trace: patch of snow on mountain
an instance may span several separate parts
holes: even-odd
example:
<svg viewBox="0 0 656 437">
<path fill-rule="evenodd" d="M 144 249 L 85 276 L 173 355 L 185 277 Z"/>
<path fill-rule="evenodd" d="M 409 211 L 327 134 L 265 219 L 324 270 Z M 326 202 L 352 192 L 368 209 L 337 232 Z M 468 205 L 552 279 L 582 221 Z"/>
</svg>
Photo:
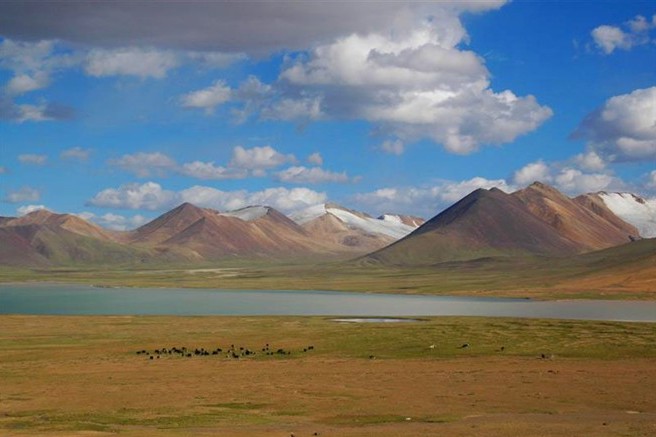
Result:
<svg viewBox="0 0 656 437">
<path fill-rule="evenodd" d="M 269 209 L 269 208 L 262 206 L 250 206 L 241 209 L 229 212 L 221 213 L 221 215 L 239 218 L 244 221 L 253 221 L 258 219 L 266 215 Z"/>
<path fill-rule="evenodd" d="M 318 204 L 307 208 L 292 214 L 290 218 L 298 224 L 301 225 L 320 217 L 327 213 L 326 209 L 325 204 Z"/>
<path fill-rule="evenodd" d="M 359 228 L 369 233 L 376 233 L 390 236 L 396 239 L 399 239 L 405 236 L 414 230 L 415 228 L 401 223 L 397 223 L 368 217 L 366 218 L 360 217 L 350 212 L 337 208 L 329 208 L 325 210 L 340 219 L 343 222 L 352 227 Z"/>
<path fill-rule="evenodd" d="M 620 218 L 636 227 L 639 231 L 641 236 L 645 238 L 651 238 L 656 237 L 656 199 L 643 199 L 630 193 L 605 193 L 603 192 L 598 194 L 608 208 Z"/>
</svg>

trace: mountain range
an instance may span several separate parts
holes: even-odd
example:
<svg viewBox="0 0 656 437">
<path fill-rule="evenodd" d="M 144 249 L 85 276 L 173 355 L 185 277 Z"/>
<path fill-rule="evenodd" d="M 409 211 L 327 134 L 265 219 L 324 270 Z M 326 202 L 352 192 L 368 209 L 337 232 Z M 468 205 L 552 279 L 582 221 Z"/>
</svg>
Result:
<svg viewBox="0 0 656 437">
<path fill-rule="evenodd" d="M 495 257 L 532 256 L 561 257 L 598 251 L 656 235 L 656 205 L 630 193 L 594 193 L 570 198 L 548 185 L 537 182 L 510 195 L 496 188 L 476 190 L 426 222 L 418 217 L 390 214 L 375 217 L 331 203 L 316 205 L 288 216 L 268 206 L 252 206 L 234 211 L 222 212 L 185 203 L 132 231 L 110 231 L 74 215 L 39 210 L 20 217 L 0 217 L 0 265 L 39 267 L 79 264 L 127 264 L 212 262 L 229 259 L 305 260 L 310 259 L 353 259 L 358 257 L 366 263 L 412 266 Z"/>
<path fill-rule="evenodd" d="M 71 214 L 58 214 L 45 210 L 38 210 L 20 217 L 0 217 L 0 265 L 36 267 L 77 264 L 136 264 L 168 262 L 190 263 L 240 258 L 249 259 L 313 259 L 346 258 L 364 254 L 383 247 L 411 232 L 424 221 L 420 218 L 388 214 L 377 218 L 333 204 L 318 205 L 299 212 L 295 220 L 270 207 L 264 206 L 253 206 L 230 212 L 222 212 L 185 203 L 134 230 L 125 232 L 111 231 Z"/>
</svg>

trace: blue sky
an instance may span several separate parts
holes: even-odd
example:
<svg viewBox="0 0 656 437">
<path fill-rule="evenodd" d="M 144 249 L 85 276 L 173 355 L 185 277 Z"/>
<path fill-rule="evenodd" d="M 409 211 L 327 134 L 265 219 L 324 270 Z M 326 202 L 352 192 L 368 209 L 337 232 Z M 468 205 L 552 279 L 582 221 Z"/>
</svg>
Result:
<svg viewBox="0 0 656 437">
<path fill-rule="evenodd" d="M 9 1 L 0 3 L 0 215 L 13 216 L 42 206 L 57 212 L 73 212 L 115 229 L 132 228 L 184 201 L 225 211 L 253 204 L 269 204 L 286 213 L 330 200 L 374 214 L 390 212 L 432 216 L 477 187 L 497 186 L 509 192 L 540 179 L 571 195 L 595 191 L 630 191 L 648 197 L 656 194 L 656 9 L 651 2 L 545 2 L 496 0 L 449 3 L 214 2 L 168 2 L 98 3 Z"/>
</svg>

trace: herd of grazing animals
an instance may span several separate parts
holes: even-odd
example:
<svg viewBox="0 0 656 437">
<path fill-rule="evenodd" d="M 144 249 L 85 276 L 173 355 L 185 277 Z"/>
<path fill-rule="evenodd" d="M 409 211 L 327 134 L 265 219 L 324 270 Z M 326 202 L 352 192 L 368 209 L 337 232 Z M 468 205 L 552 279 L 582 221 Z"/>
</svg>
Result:
<svg viewBox="0 0 656 437">
<path fill-rule="evenodd" d="M 255 356 L 258 353 L 253 349 L 248 348 L 241 346 L 237 347 L 232 343 L 229 348 L 225 349 L 218 347 L 212 350 L 207 350 L 203 347 L 199 348 L 176 347 L 155 349 L 151 351 L 143 349 L 136 352 L 137 355 L 145 355 L 149 360 L 159 359 L 163 356 L 175 356 L 188 358 L 210 356 L 224 356 L 227 358 L 236 359 Z M 261 354 L 268 356 L 284 356 L 291 355 L 292 351 L 281 348 L 274 349 L 267 343 L 261 350 Z M 314 346 L 310 345 L 301 349 L 303 353 L 314 351 Z"/>
</svg>

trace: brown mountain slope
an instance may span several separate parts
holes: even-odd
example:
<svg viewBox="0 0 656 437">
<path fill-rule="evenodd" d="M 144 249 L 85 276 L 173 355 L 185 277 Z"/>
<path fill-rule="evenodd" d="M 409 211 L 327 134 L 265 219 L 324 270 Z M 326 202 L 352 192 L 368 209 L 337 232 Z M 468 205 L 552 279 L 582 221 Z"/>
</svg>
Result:
<svg viewBox="0 0 656 437">
<path fill-rule="evenodd" d="M 314 241 L 302 227 L 283 214 L 273 208 L 265 207 L 267 212 L 263 215 L 249 222 L 252 234 L 260 244 L 267 248 L 266 252 L 276 254 L 292 253 L 296 252 L 300 254 L 312 252 L 322 253 L 330 250 L 323 242 Z"/>
<path fill-rule="evenodd" d="M 184 203 L 179 206 L 171 210 L 131 232 L 129 236 L 129 241 L 133 243 L 143 243 L 152 245 L 161 243 L 174 237 L 179 233 L 183 231 L 194 223 L 202 218 L 218 214 L 218 211 L 200 208 L 188 203 Z"/>
<path fill-rule="evenodd" d="M 136 264 L 156 258 L 154 253 L 127 246 L 116 242 L 78 234 L 67 230 L 55 225 L 41 224 L 29 224 L 18 226 L 7 226 L 0 229 L 19 237 L 31 248 L 27 253 L 34 251 L 54 265 L 91 264 Z"/>
<path fill-rule="evenodd" d="M 50 261 L 31 246 L 30 242 L 12 229 L 6 229 L 0 228 L 0 265 L 5 265 L 21 267 L 42 267 L 50 265 Z"/>
<path fill-rule="evenodd" d="M 79 235 L 86 236 L 108 241 L 115 241 L 115 236 L 113 232 L 108 231 L 77 216 L 69 214 L 56 214 L 44 209 L 41 209 L 17 218 L 11 218 L 3 222 L 0 222 L 0 226 L 16 226 L 39 225 L 46 225 L 52 229 L 56 228 L 60 228 Z"/>
<path fill-rule="evenodd" d="M 426 265 L 447 261 L 473 259 L 492 256 L 525 255 L 564 255 L 576 253 L 580 250 L 577 244 L 560 235 L 554 228 L 532 214 L 521 200 L 498 189 L 494 188 L 490 190 L 478 189 L 427 222 L 411 234 L 391 245 L 366 257 L 365 260 L 391 264 Z"/>
<path fill-rule="evenodd" d="M 140 264 L 145 262 L 178 261 L 186 258 L 173 251 L 159 251 L 130 246 L 123 243 L 120 233 L 108 231 L 77 216 L 68 214 L 56 214 L 46 210 L 38 210 L 21 217 L 3 220 L 0 227 L 3 232 L 4 248 L 0 250 L 0 264 L 31 266 L 40 266 L 45 264 L 60 265 L 89 264 Z"/>
<path fill-rule="evenodd" d="M 327 253 L 331 250 L 320 242 L 314 242 L 300 226 L 273 208 L 265 207 L 250 207 L 224 214 L 185 204 L 168 213 L 137 230 L 137 234 L 141 238 L 134 240 L 155 243 L 158 248 L 174 248 L 186 250 L 200 258 L 207 259 L 214 259 L 236 257 L 250 258 L 269 257 L 296 257 L 311 253 Z M 168 234 L 169 238 L 163 239 Z"/>
<path fill-rule="evenodd" d="M 626 222 L 619 217 L 607 207 L 603 200 L 599 197 L 599 193 L 587 193 L 579 196 L 573 199 L 576 203 L 585 207 L 597 215 L 619 228 L 627 227 L 632 231 L 632 235 L 639 235 L 639 230 L 632 225 Z M 636 196 L 637 202 L 645 201 Z"/>
<path fill-rule="evenodd" d="M 325 214 L 302 225 L 303 229 L 316 241 L 328 245 L 338 252 L 355 253 L 366 253 L 377 250 L 390 244 L 396 240 L 388 235 L 368 233 L 358 228 L 350 227 L 345 223 L 332 214 Z"/>
<path fill-rule="evenodd" d="M 523 202 L 531 213 L 554 228 L 560 235 L 572 241 L 578 245 L 580 251 L 587 251 L 598 250 L 626 243 L 638 237 L 638 232 L 636 228 L 622 221 L 606 208 L 604 212 L 592 202 L 576 201 L 564 195 L 554 188 L 536 181 L 528 187 L 511 194 Z"/>
</svg>

